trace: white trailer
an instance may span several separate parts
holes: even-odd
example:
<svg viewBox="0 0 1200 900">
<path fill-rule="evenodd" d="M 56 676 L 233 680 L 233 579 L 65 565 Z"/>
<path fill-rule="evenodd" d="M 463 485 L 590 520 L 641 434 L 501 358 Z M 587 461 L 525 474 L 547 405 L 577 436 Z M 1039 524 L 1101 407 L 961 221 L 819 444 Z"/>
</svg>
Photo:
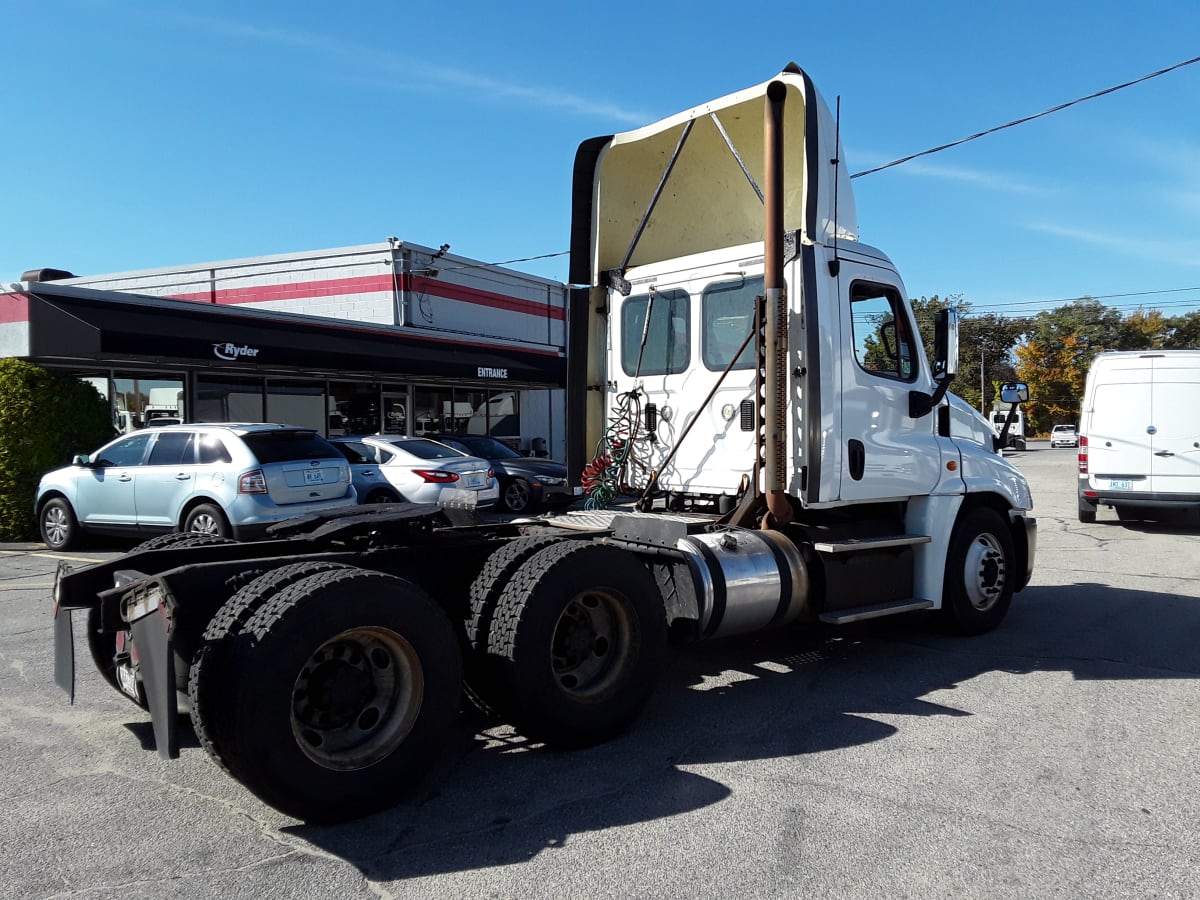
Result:
<svg viewBox="0 0 1200 900">
<path fill-rule="evenodd" d="M 60 574 L 56 587 L 56 676 L 73 690 L 71 609 L 87 610 L 89 645 L 104 677 L 149 709 L 160 754 L 178 755 L 175 713 L 185 705 L 202 745 L 222 766 L 270 805 L 313 822 L 360 816 L 395 803 L 438 758 L 457 712 L 464 676 L 472 696 L 534 739 L 569 748 L 605 740 L 630 727 L 653 693 L 668 638 L 696 641 L 804 622 L 837 625 L 923 610 L 964 635 L 998 626 L 1032 572 L 1037 536 L 1029 487 L 1019 470 L 996 452 L 988 420 L 946 391 L 956 368 L 957 328 L 953 310 L 940 315 L 934 360 L 926 359 L 903 284 L 884 253 L 857 242 L 851 191 L 831 115 L 806 74 L 791 66 L 770 81 L 629 133 L 585 141 L 576 156 L 571 279 L 588 286 L 585 308 L 572 318 L 577 427 L 589 427 L 599 452 L 588 473 L 596 501 L 614 478 L 640 493 L 639 509 L 601 509 L 494 524 L 473 523 L 467 510 L 390 508 L 293 524 L 258 544 L 214 545 L 208 537 L 172 536 L 111 561 Z M 1007 385 L 1005 402 L 1026 399 L 1025 385 Z"/>
</svg>

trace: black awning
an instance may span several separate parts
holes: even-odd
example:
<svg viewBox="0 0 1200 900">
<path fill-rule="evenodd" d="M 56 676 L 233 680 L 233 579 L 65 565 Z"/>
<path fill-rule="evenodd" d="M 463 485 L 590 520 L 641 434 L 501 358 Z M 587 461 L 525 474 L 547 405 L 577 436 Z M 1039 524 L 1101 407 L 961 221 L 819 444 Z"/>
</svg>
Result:
<svg viewBox="0 0 1200 900">
<path fill-rule="evenodd" d="M 556 350 L 539 351 L 493 344 L 453 335 L 435 338 L 417 335 L 404 328 L 338 321 L 317 317 L 229 307 L 48 284 L 32 284 L 29 290 L 29 355 L 36 360 L 86 359 L 99 361 L 142 358 L 166 364 L 203 365 L 211 371 L 230 369 L 367 372 L 391 375 L 517 382 L 555 387 L 565 386 L 566 356 Z"/>
</svg>

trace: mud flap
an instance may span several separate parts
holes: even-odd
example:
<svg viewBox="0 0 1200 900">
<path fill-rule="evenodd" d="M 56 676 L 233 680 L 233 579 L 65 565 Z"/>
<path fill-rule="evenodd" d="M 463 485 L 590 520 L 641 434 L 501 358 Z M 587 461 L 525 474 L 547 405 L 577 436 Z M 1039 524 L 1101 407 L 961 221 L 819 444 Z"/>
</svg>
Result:
<svg viewBox="0 0 1200 900">
<path fill-rule="evenodd" d="M 179 758 L 177 726 L 178 709 L 174 665 L 174 648 L 164 617 L 158 609 L 132 622 L 133 643 L 137 649 L 142 680 L 151 717 L 156 745 L 159 755 L 168 759 Z"/>
<path fill-rule="evenodd" d="M 72 613 L 70 609 L 57 609 L 54 621 L 54 679 L 57 685 L 67 693 L 71 704 L 74 702 L 75 684 L 75 670 Z"/>
</svg>

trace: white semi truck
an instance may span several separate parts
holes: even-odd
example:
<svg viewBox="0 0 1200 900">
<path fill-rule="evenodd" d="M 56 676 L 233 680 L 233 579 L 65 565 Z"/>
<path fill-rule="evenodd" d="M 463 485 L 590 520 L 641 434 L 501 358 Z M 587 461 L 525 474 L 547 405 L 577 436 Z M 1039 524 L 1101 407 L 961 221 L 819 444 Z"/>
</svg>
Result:
<svg viewBox="0 0 1200 900">
<path fill-rule="evenodd" d="M 398 802 L 437 758 L 467 692 L 532 738 L 567 748 L 607 740 L 632 725 L 653 692 L 668 640 L 701 640 L 805 622 L 837 625 L 923 609 L 965 635 L 995 628 L 1031 575 L 1037 541 L 1030 491 L 1020 472 L 996 452 L 989 422 L 946 390 L 955 369 L 957 330 L 952 311 L 939 319 L 935 360 L 926 359 L 900 277 L 883 252 L 857 242 L 853 197 L 831 115 L 807 76 L 793 64 L 769 81 L 632 132 L 586 141 L 576 157 L 571 272 L 579 285 L 571 308 L 571 421 L 575 444 L 598 448 L 586 475 L 596 502 L 610 483 L 637 492 L 633 508 L 584 510 L 547 518 L 482 523 L 470 507 L 396 505 L 283 524 L 269 541 L 231 544 L 185 534 L 159 537 L 119 558 L 74 570 L 63 564 L 55 584 L 56 680 L 74 692 L 74 628 L 80 624 L 100 674 L 149 712 L 160 754 L 178 755 L 178 714 L 186 709 L 201 743 L 217 763 L 270 805 L 311 822 L 357 817 Z M 1021 401 L 1024 385 L 1009 385 L 1004 399 Z"/>
</svg>

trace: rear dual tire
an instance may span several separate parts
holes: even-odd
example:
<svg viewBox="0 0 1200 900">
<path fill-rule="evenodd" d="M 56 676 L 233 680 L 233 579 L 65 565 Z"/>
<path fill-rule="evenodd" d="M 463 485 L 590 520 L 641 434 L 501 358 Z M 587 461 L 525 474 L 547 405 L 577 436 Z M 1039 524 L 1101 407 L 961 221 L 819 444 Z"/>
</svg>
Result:
<svg viewBox="0 0 1200 900">
<path fill-rule="evenodd" d="M 214 723 L 220 763 L 257 796 L 286 814 L 312 822 L 336 822 L 363 816 L 391 806 L 416 784 L 435 761 L 458 714 L 462 678 L 459 645 L 445 614 L 426 593 L 411 583 L 388 575 L 351 568 L 314 573 L 282 589 L 255 610 L 221 663 L 219 706 L 202 703 L 200 715 Z"/>
</svg>

